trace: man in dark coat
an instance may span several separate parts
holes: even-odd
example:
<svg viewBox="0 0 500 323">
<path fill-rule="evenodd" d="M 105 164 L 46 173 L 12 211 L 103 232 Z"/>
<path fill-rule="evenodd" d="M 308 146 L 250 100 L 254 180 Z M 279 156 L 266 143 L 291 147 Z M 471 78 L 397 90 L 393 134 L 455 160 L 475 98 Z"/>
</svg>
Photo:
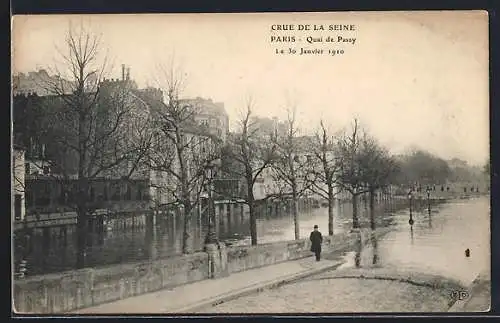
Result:
<svg viewBox="0 0 500 323">
<path fill-rule="evenodd" d="M 318 225 L 314 225 L 314 231 L 311 232 L 310 237 L 311 244 L 311 248 L 310 250 L 315 253 L 316 261 L 320 261 L 321 249 L 322 240 L 323 240 L 321 232 L 318 231 Z"/>
</svg>

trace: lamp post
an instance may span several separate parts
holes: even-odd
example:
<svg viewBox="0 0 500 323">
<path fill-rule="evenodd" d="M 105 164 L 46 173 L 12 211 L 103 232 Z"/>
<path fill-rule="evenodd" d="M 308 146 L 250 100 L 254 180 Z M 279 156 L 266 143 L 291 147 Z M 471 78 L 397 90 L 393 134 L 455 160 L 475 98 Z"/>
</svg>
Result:
<svg viewBox="0 0 500 323">
<path fill-rule="evenodd" d="M 214 204 L 212 192 L 213 192 L 213 180 L 216 175 L 216 169 L 218 166 L 218 160 L 208 163 L 205 167 L 205 175 L 208 180 L 207 188 L 208 198 L 208 231 L 205 242 L 205 244 L 214 244 L 218 243 L 218 238 L 217 233 L 215 229 L 215 220 L 216 222 L 215 215 Z"/>
<path fill-rule="evenodd" d="M 427 192 L 428 211 L 429 210 L 430 212 L 430 194 L 431 190 L 430 187 L 427 187 L 426 194 Z"/>
<path fill-rule="evenodd" d="M 410 190 L 408 194 L 409 204 L 409 209 L 410 215 L 409 224 L 412 226 L 414 222 L 413 220 L 412 213 L 412 191 Z"/>
</svg>

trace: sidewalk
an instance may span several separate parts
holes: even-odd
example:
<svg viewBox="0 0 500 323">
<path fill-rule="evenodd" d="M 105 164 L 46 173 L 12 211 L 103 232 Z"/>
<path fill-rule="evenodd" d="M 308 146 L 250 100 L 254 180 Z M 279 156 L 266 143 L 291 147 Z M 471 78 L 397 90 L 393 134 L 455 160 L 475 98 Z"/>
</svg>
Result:
<svg viewBox="0 0 500 323">
<path fill-rule="evenodd" d="M 274 289 L 267 289 L 259 293 L 244 296 L 213 306 L 197 309 L 194 313 L 205 314 L 242 314 L 289 313 L 385 313 L 446 312 L 450 306 L 450 291 L 463 289 L 462 285 L 456 281 L 450 280 L 439 275 L 419 273 L 398 268 L 385 268 L 381 267 L 363 268 L 347 268 L 341 269 L 339 266 L 336 270 L 326 271 Z"/>
<path fill-rule="evenodd" d="M 218 304 L 262 290 L 294 281 L 338 267 L 344 262 L 341 258 L 330 260 L 326 259 L 316 263 L 313 256 L 299 260 L 291 261 L 232 274 L 227 277 L 216 279 L 210 279 L 176 287 L 168 290 L 163 290 L 92 307 L 82 309 L 72 312 L 76 314 L 118 314 L 185 313 L 193 312 L 197 309 L 212 305 Z"/>
</svg>

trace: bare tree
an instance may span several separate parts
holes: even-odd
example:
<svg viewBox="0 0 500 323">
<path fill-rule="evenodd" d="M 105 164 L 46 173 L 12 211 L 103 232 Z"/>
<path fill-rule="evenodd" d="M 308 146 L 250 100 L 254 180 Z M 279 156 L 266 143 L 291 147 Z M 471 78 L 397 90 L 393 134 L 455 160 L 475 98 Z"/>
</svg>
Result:
<svg viewBox="0 0 500 323">
<path fill-rule="evenodd" d="M 71 25 L 66 36 L 64 48 L 57 49 L 62 59 L 61 65 L 55 68 L 55 76 L 42 79 L 39 84 L 49 95 L 41 98 L 40 104 L 44 109 L 44 118 L 40 122 L 40 131 L 36 138 L 30 138 L 44 143 L 43 147 L 47 147 L 42 154 L 46 162 L 58 170 L 54 178 L 60 182 L 64 192 L 72 197 L 66 203 L 77 212 L 78 249 L 77 268 L 83 267 L 85 263 L 86 234 L 89 222 L 95 210 L 101 206 L 93 196 L 92 181 L 99 177 L 111 177 L 117 174 L 124 179 L 139 171 L 139 164 L 145 155 L 150 142 L 151 137 L 144 125 L 148 116 L 143 112 L 147 110 L 131 95 L 129 82 L 121 82 L 110 84 L 103 82 L 107 66 L 105 57 L 101 61 L 100 52 L 101 46 L 100 37 L 82 27 L 74 29 Z"/>
<path fill-rule="evenodd" d="M 352 214 L 353 229 L 359 229 L 358 208 L 358 203 L 357 203 L 359 195 L 363 194 L 369 191 L 369 190 L 364 180 L 364 170 L 362 167 L 361 160 L 363 157 L 361 140 L 362 134 L 357 119 L 354 119 L 351 130 L 350 132 L 341 134 L 337 139 L 336 146 L 336 155 L 340 161 L 340 167 L 338 175 L 338 182 L 342 188 L 350 193 L 352 197 L 353 215 Z"/>
<path fill-rule="evenodd" d="M 323 120 L 321 120 L 320 125 L 321 129 L 315 136 L 313 144 L 314 161 L 312 164 L 313 168 L 314 180 L 311 187 L 312 191 L 328 201 L 328 229 L 329 235 L 333 235 L 334 207 L 334 201 L 336 194 L 338 184 L 337 179 L 337 175 L 339 168 L 339 159 L 334 153 L 335 143 L 332 135 L 330 135 L 324 124 Z"/>
<path fill-rule="evenodd" d="M 156 189 L 160 190 L 161 194 L 167 194 L 171 197 L 170 204 L 180 205 L 183 210 L 184 219 L 182 252 L 186 254 L 192 252 L 191 225 L 193 212 L 200 201 L 200 195 L 204 189 L 205 179 L 205 167 L 211 162 L 220 157 L 220 140 L 206 131 L 201 130 L 194 119 L 199 109 L 180 97 L 185 81 L 183 75 L 175 64 L 171 63 L 168 67 L 160 66 L 161 75 L 160 80 L 160 86 L 165 92 L 165 103 L 155 108 L 153 121 L 151 125 L 155 132 L 155 143 L 149 153 L 149 164 L 152 170 L 162 173 L 173 180 L 156 183 Z"/>
<path fill-rule="evenodd" d="M 256 209 L 256 199 L 254 195 L 254 188 L 256 183 L 263 172 L 270 167 L 275 157 L 275 147 L 272 143 L 271 138 L 262 133 L 259 133 L 259 127 L 253 120 L 252 110 L 253 102 L 249 99 L 246 106 L 246 110 L 239 121 L 240 127 L 238 133 L 234 135 L 230 148 L 227 153 L 237 166 L 234 167 L 233 174 L 238 178 L 243 178 L 246 188 L 246 195 L 244 198 L 245 204 L 249 205 L 250 221 L 251 244 L 256 246 L 257 242 Z"/>
<path fill-rule="evenodd" d="M 383 189 L 389 185 L 393 175 L 399 170 L 396 162 L 387 149 L 381 146 L 376 139 L 366 134 L 361 138 L 360 137 L 361 146 L 359 162 L 360 163 L 360 167 L 363 171 L 363 174 L 365 185 L 368 189 L 369 195 L 370 223 L 371 229 L 375 229 L 375 200 L 375 194 L 377 190 Z"/>
<path fill-rule="evenodd" d="M 11 184 L 12 196 L 14 199 L 14 205 L 13 209 L 15 213 L 14 216 L 15 220 L 21 220 L 23 216 L 22 210 L 24 202 L 23 200 L 23 196 L 25 192 L 25 174 L 24 155 L 24 151 L 22 148 L 15 145 L 12 150 L 11 161 Z M 21 203 L 20 208 L 18 203 Z"/>
<path fill-rule="evenodd" d="M 273 140 L 276 148 L 276 158 L 271 167 L 274 174 L 273 178 L 279 189 L 280 196 L 290 196 L 292 200 L 292 213 L 294 220 L 294 231 L 296 240 L 300 239 L 299 224 L 299 211 L 298 209 L 299 199 L 307 192 L 311 185 L 308 178 L 309 170 L 309 161 L 306 155 L 304 155 L 304 148 L 299 146 L 296 124 L 296 109 L 288 110 L 286 128 L 286 133 L 282 134 L 276 128 Z"/>
<path fill-rule="evenodd" d="M 362 194 L 370 193 L 370 220 L 372 229 L 375 229 L 374 208 L 374 196 L 376 191 L 387 186 L 392 178 L 391 175 L 397 171 L 396 161 L 390 156 L 389 152 L 378 143 L 377 140 L 368 134 L 359 127 L 358 120 L 354 119 L 350 133 L 345 133 L 338 138 L 336 146 L 336 152 L 340 159 L 339 184 L 352 195 L 353 211 L 353 229 L 359 228 L 359 222 L 357 214 L 357 197 Z"/>
</svg>

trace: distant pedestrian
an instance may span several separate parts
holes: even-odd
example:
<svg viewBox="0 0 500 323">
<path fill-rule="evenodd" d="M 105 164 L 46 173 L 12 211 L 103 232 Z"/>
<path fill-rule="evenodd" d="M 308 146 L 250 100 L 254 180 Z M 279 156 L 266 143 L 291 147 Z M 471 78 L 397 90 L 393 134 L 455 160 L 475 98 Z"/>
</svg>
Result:
<svg viewBox="0 0 500 323">
<path fill-rule="evenodd" d="M 315 253 L 316 261 L 320 261 L 322 240 L 323 240 L 321 232 L 318 231 L 318 225 L 314 225 L 314 230 L 313 230 L 310 235 L 311 247 L 310 251 Z"/>
</svg>

